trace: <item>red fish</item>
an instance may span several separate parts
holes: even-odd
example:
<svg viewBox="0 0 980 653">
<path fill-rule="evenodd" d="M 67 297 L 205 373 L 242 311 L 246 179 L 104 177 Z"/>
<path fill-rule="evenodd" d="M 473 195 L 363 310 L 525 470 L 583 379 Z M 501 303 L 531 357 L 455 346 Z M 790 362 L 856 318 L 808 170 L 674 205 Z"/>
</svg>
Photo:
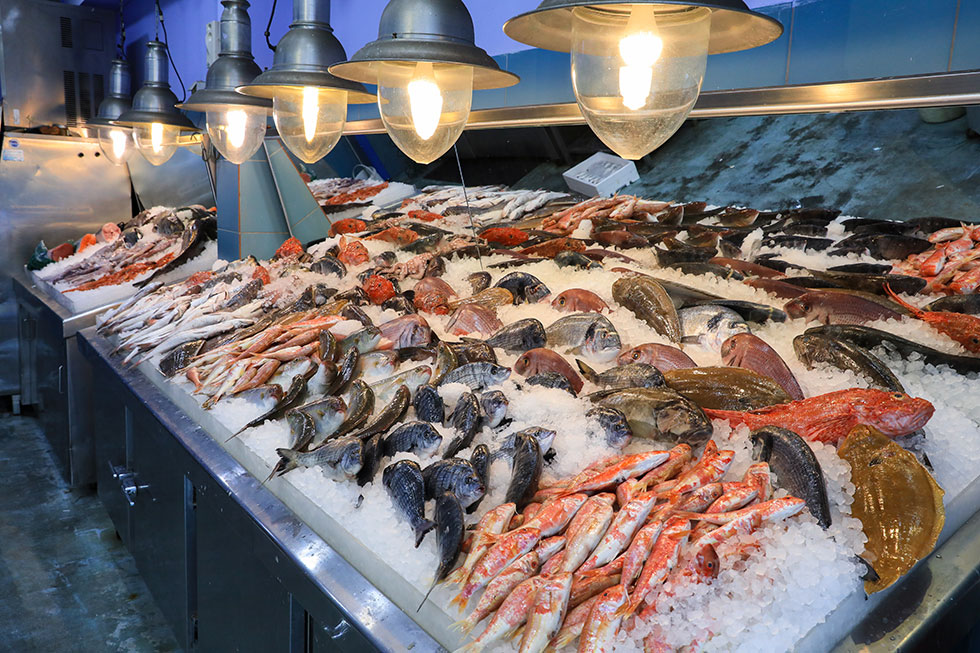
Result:
<svg viewBox="0 0 980 653">
<path fill-rule="evenodd" d="M 394 319 L 379 325 L 383 339 L 393 342 L 396 349 L 427 346 L 431 342 L 432 336 L 431 329 L 424 318 L 416 314 L 409 314 Z"/>
<path fill-rule="evenodd" d="M 608 306 L 598 295 L 590 291 L 582 289 L 569 289 L 559 294 L 551 303 L 552 307 L 563 312 L 601 312 L 610 310 Z"/>
<path fill-rule="evenodd" d="M 443 216 L 437 213 L 424 210 L 413 210 L 408 212 L 408 218 L 415 220 L 420 220 L 424 222 L 430 222 L 442 220 Z"/>
<path fill-rule="evenodd" d="M 298 257 L 303 253 L 303 246 L 297 238 L 292 237 L 283 242 L 283 243 L 276 251 L 275 258 Z"/>
<path fill-rule="evenodd" d="M 398 245 L 406 245 L 411 243 L 418 239 L 419 235 L 410 229 L 394 226 L 366 238 L 368 240 L 379 240 Z"/>
<path fill-rule="evenodd" d="M 417 310 L 439 314 L 448 314 L 449 310 L 447 305 L 450 298 L 458 295 L 448 283 L 437 277 L 425 277 L 416 284 L 414 291 L 413 303 Z"/>
<path fill-rule="evenodd" d="M 924 311 L 902 300 L 886 283 L 885 290 L 893 300 L 910 311 L 913 316 L 926 322 L 938 331 L 948 336 L 959 343 L 971 353 L 980 354 L 980 318 L 972 315 L 945 311 Z"/>
<path fill-rule="evenodd" d="M 795 377 L 783 360 L 773 348 L 756 335 L 749 333 L 740 333 L 730 337 L 722 344 L 721 351 L 722 359 L 725 365 L 748 369 L 770 378 L 780 385 L 792 399 L 799 400 L 804 398 L 802 391 Z"/>
<path fill-rule="evenodd" d="M 902 393 L 872 389 L 852 388 L 747 412 L 705 409 L 705 413 L 712 419 L 728 420 L 733 427 L 744 424 L 753 430 L 768 425 L 777 426 L 791 430 L 812 441 L 838 443 L 856 426 L 862 424 L 872 426 L 891 438 L 912 433 L 926 424 L 934 413 L 934 407 L 929 401 Z"/>
<path fill-rule="evenodd" d="M 826 324 L 864 324 L 871 321 L 893 319 L 901 319 L 902 314 L 872 300 L 859 296 L 841 292 L 812 290 L 786 303 L 784 309 L 792 318 L 804 318 L 808 321 L 816 321 Z"/>
<path fill-rule="evenodd" d="M 543 348 L 537 348 L 525 352 L 517 361 L 514 366 L 514 371 L 526 377 L 546 372 L 555 372 L 564 376 L 577 394 L 582 390 L 584 382 L 565 359 L 559 354 L 551 350 Z"/>
<path fill-rule="evenodd" d="M 506 246 L 515 246 L 525 242 L 529 239 L 529 235 L 525 232 L 519 229 L 508 227 L 491 227 L 479 233 L 480 238 L 495 243 Z"/>
<path fill-rule="evenodd" d="M 807 293 L 808 289 L 778 279 L 770 278 L 754 277 L 743 280 L 743 283 L 751 287 L 755 288 L 784 299 L 793 299 Z"/>
<path fill-rule="evenodd" d="M 346 265 L 351 266 L 359 265 L 367 262 L 370 258 L 366 247 L 360 242 L 356 240 L 349 240 L 345 237 L 341 236 L 337 258 Z"/>
<path fill-rule="evenodd" d="M 624 249 L 642 247 L 649 247 L 649 241 L 643 237 L 625 230 L 609 230 L 593 233 L 593 239 L 597 242 L 605 246 L 612 246 Z"/>
<path fill-rule="evenodd" d="M 697 367 L 696 363 L 685 353 L 676 347 L 654 343 L 647 343 L 622 352 L 617 358 L 617 365 L 626 365 L 632 363 L 645 363 L 653 366 L 664 372 L 675 369 L 687 369 Z"/>
<path fill-rule="evenodd" d="M 487 335 L 491 335 L 501 328 L 503 324 L 492 309 L 475 304 L 464 304 L 457 309 L 451 318 L 447 328 L 450 334 L 458 336 L 468 335 L 475 332 Z"/>
<path fill-rule="evenodd" d="M 377 275 L 372 275 L 363 282 L 362 287 L 374 305 L 379 305 L 396 295 L 396 291 L 392 282 L 385 278 Z"/>
<path fill-rule="evenodd" d="M 519 250 L 519 254 L 530 256 L 538 256 L 550 258 L 554 258 L 560 252 L 568 250 L 580 252 L 585 250 L 586 246 L 583 241 L 575 239 L 562 237 L 550 240 Z"/>
<path fill-rule="evenodd" d="M 354 218 L 348 218 L 333 222 L 328 232 L 328 236 L 334 236 L 349 233 L 359 233 L 365 231 L 367 227 L 364 221 Z"/>
<path fill-rule="evenodd" d="M 262 266 L 256 266 L 251 278 L 253 279 L 258 279 L 262 281 L 263 285 L 269 284 L 271 280 L 268 270 Z"/>
</svg>

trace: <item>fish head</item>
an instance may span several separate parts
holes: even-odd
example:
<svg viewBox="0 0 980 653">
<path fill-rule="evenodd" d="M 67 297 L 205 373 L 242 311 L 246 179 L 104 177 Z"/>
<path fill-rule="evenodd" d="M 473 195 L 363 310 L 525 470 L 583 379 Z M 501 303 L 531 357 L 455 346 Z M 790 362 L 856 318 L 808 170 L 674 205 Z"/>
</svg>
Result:
<svg viewBox="0 0 980 653">
<path fill-rule="evenodd" d="M 344 446 L 337 466 L 347 477 L 355 477 L 364 465 L 364 447 L 359 438 L 352 438 L 350 442 L 346 443 Z"/>
<path fill-rule="evenodd" d="M 699 576 L 706 578 L 717 578 L 719 571 L 719 567 L 720 563 L 718 555 L 713 546 L 707 545 L 696 552 L 693 557 L 692 562 L 692 566 Z"/>
<path fill-rule="evenodd" d="M 617 365 L 623 365 L 640 362 L 645 363 L 652 364 L 652 357 L 650 354 L 648 345 L 641 345 L 621 352 L 617 357 Z"/>
<path fill-rule="evenodd" d="M 810 320 L 809 316 L 814 309 L 813 305 L 806 293 L 789 301 L 784 305 L 783 310 L 791 317 L 795 319 L 805 319 Z"/>
<path fill-rule="evenodd" d="M 879 391 L 876 398 L 869 401 L 855 403 L 854 407 L 860 422 L 874 426 L 886 436 L 895 437 L 908 434 L 923 427 L 933 415 L 935 409 L 932 403 L 924 399 L 910 396 L 900 392 L 889 392 Z"/>
<path fill-rule="evenodd" d="M 709 437 L 711 433 L 711 424 L 703 414 L 679 401 L 675 401 L 659 407 L 656 411 L 656 429 L 669 438 L 675 440 L 681 440 L 694 444 L 699 444 Z"/>
<path fill-rule="evenodd" d="M 731 334 L 727 339 L 722 342 L 720 349 L 721 356 L 725 365 L 739 367 L 747 351 L 752 345 L 752 338 L 748 331 Z"/>
<path fill-rule="evenodd" d="M 499 365 L 491 364 L 489 375 L 494 383 L 501 383 L 507 380 L 511 373 L 511 369 L 507 367 Z"/>
<path fill-rule="evenodd" d="M 531 283 L 525 287 L 525 297 L 529 303 L 535 303 L 540 301 L 550 295 L 550 290 L 546 285 L 539 281 Z"/>
<path fill-rule="evenodd" d="M 621 341 L 619 335 L 611 325 L 607 325 L 597 322 L 589 329 L 582 347 L 583 353 L 591 358 L 604 362 L 614 360 L 621 348 Z"/>
<path fill-rule="evenodd" d="M 513 370 L 519 374 L 526 377 L 534 375 L 537 372 L 538 358 L 537 354 L 538 350 L 530 350 L 521 355 L 513 365 Z"/>
<path fill-rule="evenodd" d="M 485 484 L 474 469 L 471 473 L 466 475 L 461 478 L 457 489 L 460 500 L 465 507 L 483 497 L 486 491 Z"/>
<path fill-rule="evenodd" d="M 576 310 L 572 298 L 571 291 L 565 291 L 556 296 L 555 298 L 551 303 L 552 308 L 561 311 L 572 311 Z"/>
</svg>

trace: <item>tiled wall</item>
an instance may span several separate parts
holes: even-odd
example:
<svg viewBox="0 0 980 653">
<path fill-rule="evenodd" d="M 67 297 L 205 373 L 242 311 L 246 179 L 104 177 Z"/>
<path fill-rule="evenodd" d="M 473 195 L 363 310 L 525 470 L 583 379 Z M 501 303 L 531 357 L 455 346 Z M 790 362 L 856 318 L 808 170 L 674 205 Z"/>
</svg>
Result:
<svg viewBox="0 0 980 653">
<path fill-rule="evenodd" d="M 290 235 L 265 149 L 261 147 L 252 158 L 238 167 L 219 158 L 217 172 L 218 244 L 219 257 L 229 260 L 251 255 L 261 258 L 269 258 Z"/>
</svg>

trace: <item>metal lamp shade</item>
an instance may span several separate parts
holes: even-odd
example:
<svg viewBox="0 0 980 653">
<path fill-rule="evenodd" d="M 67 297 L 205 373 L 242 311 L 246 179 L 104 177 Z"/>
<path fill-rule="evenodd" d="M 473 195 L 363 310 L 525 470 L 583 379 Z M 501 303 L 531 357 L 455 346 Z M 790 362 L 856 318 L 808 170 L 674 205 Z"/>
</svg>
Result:
<svg viewBox="0 0 980 653">
<path fill-rule="evenodd" d="M 375 95 L 367 92 L 363 85 L 334 75 L 329 71 L 330 65 L 347 60 L 344 48 L 334 35 L 329 23 L 329 4 L 318 0 L 294 0 L 293 20 L 288 31 L 276 46 L 272 67 L 249 82 L 238 85 L 237 90 L 240 94 L 261 98 L 272 98 L 276 91 L 284 87 L 297 88 L 310 87 L 335 89 L 348 92 L 348 103 L 370 103 L 375 101 Z"/>
<path fill-rule="evenodd" d="M 250 3 L 246 0 L 222 0 L 223 10 L 220 23 L 220 51 L 218 57 L 208 69 L 205 87 L 192 94 L 185 102 L 178 106 L 183 109 L 202 112 L 230 105 L 249 106 L 267 109 L 271 109 L 272 105 L 270 100 L 263 98 L 243 95 L 236 92 L 236 88 L 252 82 L 262 71 L 255 62 L 251 50 L 251 23 L 247 10 Z"/>
<path fill-rule="evenodd" d="M 127 60 L 120 58 L 116 58 L 111 63 L 109 77 L 109 93 L 100 104 L 95 118 L 88 120 L 86 124 L 93 127 L 104 126 L 109 126 L 124 113 L 131 109 L 130 90 L 130 75 Z"/>
<path fill-rule="evenodd" d="M 711 2 L 693 2 L 681 0 L 659 0 L 644 2 L 624 2 L 620 0 L 543 0 L 537 9 L 517 16 L 506 22 L 503 29 L 510 38 L 534 47 L 568 53 L 571 49 L 572 11 L 578 7 L 627 11 L 631 5 L 671 5 L 677 7 L 705 7 L 712 10 L 708 54 L 716 54 L 747 49 L 763 45 L 779 38 L 783 31 L 783 25 L 775 19 L 750 10 L 742 0 L 715 0 Z"/>
<path fill-rule="evenodd" d="M 157 123 L 189 131 L 197 131 L 195 125 L 175 107 L 178 100 L 169 85 L 167 71 L 168 61 L 165 43 L 150 40 L 147 44 L 146 65 L 146 80 L 143 86 L 134 96 L 132 109 L 122 114 L 111 123 L 126 126 L 134 126 Z"/>
<path fill-rule="evenodd" d="M 331 66 L 330 71 L 339 76 L 364 83 L 378 84 L 378 64 L 386 62 L 451 64 L 473 67 L 473 86 L 474 90 L 504 88 L 516 84 L 519 80 L 518 76 L 500 69 L 497 63 L 482 49 L 476 46 L 472 19 L 462 0 L 391 0 L 383 12 L 379 25 L 379 37 L 356 52 L 349 61 Z"/>
</svg>

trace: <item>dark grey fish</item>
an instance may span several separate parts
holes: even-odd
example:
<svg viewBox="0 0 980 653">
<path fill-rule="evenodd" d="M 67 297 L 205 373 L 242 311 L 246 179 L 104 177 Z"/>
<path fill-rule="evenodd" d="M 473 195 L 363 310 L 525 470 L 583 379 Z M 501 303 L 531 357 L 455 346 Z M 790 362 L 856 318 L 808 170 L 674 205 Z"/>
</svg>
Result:
<svg viewBox="0 0 980 653">
<path fill-rule="evenodd" d="M 710 305 L 721 306 L 732 310 L 739 314 L 743 319 L 749 322 L 764 323 L 768 321 L 777 322 L 785 322 L 787 318 L 787 314 L 783 310 L 767 305 L 742 300 L 720 299 L 715 299 L 691 304 L 692 306 L 697 305 Z"/>
<path fill-rule="evenodd" d="M 492 277 L 489 272 L 482 271 L 470 274 L 467 278 L 467 280 L 471 287 L 473 294 L 476 294 L 490 287 L 492 281 Z"/>
<path fill-rule="evenodd" d="M 548 287 L 533 275 L 525 272 L 516 271 L 506 275 L 497 282 L 493 287 L 505 288 L 513 294 L 515 304 L 525 303 L 536 303 L 551 293 Z"/>
<path fill-rule="evenodd" d="M 368 304 L 370 303 L 370 299 L 367 294 L 361 286 L 355 286 L 350 289 L 339 293 L 335 295 L 335 300 L 344 300 L 358 306 Z"/>
<path fill-rule="evenodd" d="M 316 425 L 312 417 L 306 413 L 295 411 L 291 411 L 286 414 L 286 420 L 290 430 L 290 448 L 299 451 L 306 451 L 316 434 Z"/>
<path fill-rule="evenodd" d="M 738 280 L 744 279 L 744 275 L 736 270 L 720 265 L 708 262 L 679 262 L 666 266 L 679 271 L 685 274 L 696 275 L 712 275 L 727 279 Z"/>
<path fill-rule="evenodd" d="M 542 427 L 534 426 L 522 430 L 508 436 L 502 441 L 498 450 L 494 455 L 495 459 L 502 456 L 512 457 L 516 451 L 521 439 L 525 437 L 531 437 L 536 440 L 542 452 L 546 452 L 551 449 L 554 441 L 557 435 L 556 431 Z"/>
<path fill-rule="evenodd" d="M 579 252 L 568 250 L 564 250 L 556 255 L 553 260 L 560 267 L 574 267 L 580 269 L 590 269 L 595 268 L 602 269 L 602 265 L 596 262 Z"/>
<path fill-rule="evenodd" d="M 196 340 L 180 345 L 172 350 L 160 360 L 159 367 L 160 372 L 166 377 L 170 378 L 186 368 L 190 363 L 191 359 L 199 353 L 205 342 L 204 340 Z"/>
<path fill-rule="evenodd" d="M 170 215 L 165 215 L 158 219 L 153 227 L 155 232 L 170 236 L 173 235 L 180 235 L 184 230 L 184 223 L 172 214 Z"/>
<path fill-rule="evenodd" d="M 341 278 L 346 277 L 347 270 L 344 264 L 334 256 L 327 255 L 312 263 L 310 267 L 312 271 L 320 274 L 327 275 L 334 274 Z"/>
<path fill-rule="evenodd" d="M 551 371 L 536 374 L 526 378 L 525 382 L 529 385 L 560 389 L 565 390 L 574 396 L 578 395 L 575 391 L 567 377 L 557 372 Z"/>
<path fill-rule="evenodd" d="M 471 363 L 480 362 L 497 363 L 497 358 L 493 348 L 489 345 L 483 342 L 462 342 L 460 343 L 448 343 L 456 357 L 457 366 Z"/>
<path fill-rule="evenodd" d="M 485 487 L 489 487 L 489 476 L 492 457 L 488 446 L 484 444 L 480 444 L 475 447 L 470 457 L 470 461 L 473 465 L 483 482 Z M 466 508 L 467 515 L 475 512 L 485 496 L 485 495 Z"/>
<path fill-rule="evenodd" d="M 425 495 L 421 469 L 415 461 L 403 460 L 392 464 L 385 468 L 382 475 L 382 481 L 390 498 L 398 509 L 407 519 L 415 534 L 415 547 L 418 548 L 427 532 L 437 525 L 424 517 Z"/>
<path fill-rule="evenodd" d="M 480 409 L 479 402 L 473 393 L 465 392 L 459 399 L 450 417 L 450 422 L 458 434 L 450 443 L 443 458 L 453 458 L 462 450 L 470 446 L 480 427 Z"/>
<path fill-rule="evenodd" d="M 347 320 L 354 320 L 359 322 L 366 327 L 374 326 L 373 322 L 361 308 L 355 304 L 351 303 L 347 303 L 341 311 L 340 315 Z"/>
<path fill-rule="evenodd" d="M 701 445 L 709 438 L 713 430 L 711 422 L 700 408 L 696 404 L 670 389 L 662 388 L 627 388 L 629 389 L 600 391 L 589 396 L 600 405 L 615 408 L 626 416 L 634 436 L 688 444 L 694 447 Z"/>
<path fill-rule="evenodd" d="M 357 475 L 364 463 L 363 455 L 364 449 L 362 442 L 357 438 L 338 438 L 327 442 L 321 446 L 307 453 L 297 451 L 292 449 L 280 448 L 276 450 L 278 455 L 287 462 L 287 468 L 280 472 L 280 476 L 291 469 L 288 465 L 308 467 L 318 467 L 328 472 L 331 477 L 340 480 L 348 479 Z"/>
<path fill-rule="evenodd" d="M 377 433 L 366 438 L 362 437 L 357 437 L 364 443 L 363 452 L 363 463 L 361 468 L 356 475 L 356 481 L 359 486 L 363 486 L 370 482 L 372 482 L 378 471 L 382 458 L 381 444 L 382 434 Z"/>
<path fill-rule="evenodd" d="M 318 339 L 319 348 L 317 353 L 322 361 L 334 361 L 336 358 L 338 347 L 335 336 L 327 329 L 322 329 L 319 334 Z"/>
<path fill-rule="evenodd" d="M 399 249 L 418 254 L 431 251 L 435 249 L 438 244 L 442 241 L 443 235 L 440 233 L 434 233 L 419 238 L 412 242 L 402 246 Z"/>
<path fill-rule="evenodd" d="M 374 410 L 375 396 L 370 386 L 358 378 L 351 386 L 346 417 L 343 422 L 336 430 L 336 438 L 360 427 L 370 416 Z"/>
<path fill-rule="evenodd" d="M 806 251 L 822 251 L 827 249 L 834 244 L 834 240 L 827 238 L 820 238 L 792 235 L 777 235 L 764 238 L 761 244 L 765 247 L 784 247 Z"/>
<path fill-rule="evenodd" d="M 218 310 L 225 311 L 232 311 L 242 307 L 254 300 L 263 287 L 263 281 L 256 279 L 245 284 Z"/>
<path fill-rule="evenodd" d="M 331 383 L 327 385 L 326 394 L 334 395 L 344 392 L 350 382 L 351 383 L 356 373 L 358 367 L 360 355 L 356 347 L 352 347 L 342 354 L 337 353 L 341 356 L 336 375 Z"/>
<path fill-rule="evenodd" d="M 450 383 L 462 383 L 474 390 L 479 390 L 486 387 L 502 383 L 509 377 L 511 372 L 510 368 L 487 362 L 477 362 L 461 365 L 444 376 L 440 385 Z"/>
<path fill-rule="evenodd" d="M 871 349 L 880 346 L 890 352 L 896 352 L 900 355 L 907 356 L 912 353 L 920 355 L 925 363 L 935 365 L 946 365 L 963 375 L 980 371 L 980 357 L 948 354 L 881 330 L 860 325 L 826 325 L 807 329 L 804 334 L 820 334 L 832 339 L 845 340 L 860 347 Z"/>
<path fill-rule="evenodd" d="M 434 462 L 422 470 L 427 499 L 435 498 L 446 492 L 450 492 L 456 495 L 463 507 L 467 507 L 482 497 L 487 490 L 477 470 L 470 461 L 458 458 L 453 458 Z"/>
<path fill-rule="evenodd" d="M 433 582 L 419 606 L 420 609 L 436 584 L 445 579 L 455 566 L 460 553 L 465 532 L 464 515 L 460 500 L 450 492 L 443 492 L 436 497 L 435 512 L 434 516 L 436 527 L 437 544 L 440 562 Z"/>
<path fill-rule="evenodd" d="M 422 421 L 413 421 L 402 424 L 385 436 L 381 443 L 382 454 L 387 457 L 394 456 L 397 452 L 408 451 L 421 455 L 430 455 L 436 451 L 444 439 L 430 423 Z"/>
<path fill-rule="evenodd" d="M 813 451 L 803 438 L 790 430 L 773 426 L 766 426 L 752 432 L 750 436 L 754 443 L 761 445 L 758 459 L 769 463 L 771 470 L 776 473 L 778 485 L 786 490 L 793 496 L 803 499 L 811 513 L 824 529 L 828 528 L 832 521 L 824 476 Z"/>
<path fill-rule="evenodd" d="M 804 333 L 794 338 L 793 345 L 797 357 L 808 369 L 812 369 L 816 363 L 826 363 L 839 369 L 850 370 L 868 381 L 872 387 L 894 392 L 906 392 L 899 380 L 886 364 L 866 349 L 849 342 L 809 333 Z"/>
<path fill-rule="evenodd" d="M 359 353 L 363 354 L 372 351 L 376 348 L 382 337 L 382 333 L 379 328 L 372 326 L 367 326 L 362 329 L 348 336 L 341 341 L 339 345 L 339 351 L 342 356 L 351 349 L 357 349 Z"/>
<path fill-rule="evenodd" d="M 974 315 L 980 315 L 980 294 L 970 294 L 966 295 L 952 295 L 940 298 L 930 303 L 923 308 L 924 311 L 946 311 Z"/>
<path fill-rule="evenodd" d="M 434 386 L 429 384 L 424 384 L 417 389 L 413 401 L 413 405 L 417 418 L 422 421 L 441 424 L 445 417 L 443 400 Z"/>
<path fill-rule="evenodd" d="M 545 328 L 539 320 L 532 318 L 518 320 L 501 328 L 484 342 L 492 347 L 500 348 L 511 353 L 521 353 L 533 349 L 546 346 L 547 338 Z"/>
<path fill-rule="evenodd" d="M 282 398 L 273 408 L 252 420 L 245 425 L 231 437 L 236 436 L 245 430 L 258 425 L 268 420 L 281 418 L 287 411 L 301 404 L 306 397 L 308 380 L 316 368 L 311 368 L 308 374 L 294 376 L 289 387 L 284 394 Z"/>
<path fill-rule="evenodd" d="M 586 312 L 567 315 L 558 319 L 545 329 L 548 346 L 553 349 L 568 351 L 602 361 L 611 360 L 618 354 L 622 347 L 620 336 L 611 321 L 600 313 Z"/>
<path fill-rule="evenodd" d="M 845 272 L 876 275 L 879 274 L 887 274 L 893 269 L 893 265 L 887 264 L 855 263 L 828 267 L 827 272 Z"/>
<path fill-rule="evenodd" d="M 583 377 L 601 388 L 619 389 L 633 387 L 665 387 L 666 383 L 663 374 L 653 365 L 642 363 L 631 363 L 613 367 L 601 373 L 598 372 L 579 359 L 575 360 Z"/>
<path fill-rule="evenodd" d="M 402 293 L 394 296 L 385 301 L 381 305 L 382 309 L 391 310 L 395 311 L 403 315 L 414 314 L 416 310 L 413 302 Z"/>
<path fill-rule="evenodd" d="M 490 428 L 496 428 L 506 418 L 509 401 L 502 391 L 498 390 L 483 393 L 480 398 L 480 403 L 484 417 L 484 423 Z"/>
<path fill-rule="evenodd" d="M 884 287 L 886 283 L 895 293 L 910 294 L 917 294 L 924 289 L 927 283 L 926 279 L 906 275 L 888 274 L 875 274 L 834 271 L 815 271 L 810 272 L 815 277 L 835 283 L 840 287 L 882 295 L 886 294 Z"/>
<path fill-rule="evenodd" d="M 371 422 L 352 434 L 365 440 L 377 434 L 381 434 L 388 430 L 394 423 L 400 420 L 405 413 L 411 400 L 411 392 L 407 386 L 401 385 L 397 389 L 393 398 L 388 402 Z"/>
<path fill-rule="evenodd" d="M 514 451 L 512 461 L 512 476 L 507 491 L 505 501 L 515 503 L 518 510 L 522 510 L 537 491 L 543 465 L 542 449 L 536 437 L 529 433 L 521 432 L 514 435 Z"/>
<path fill-rule="evenodd" d="M 346 419 L 350 418 L 351 412 L 340 397 L 327 396 L 320 399 L 310 402 L 287 411 L 286 416 L 294 412 L 304 413 L 312 419 L 315 427 L 315 434 L 308 448 L 315 448 L 328 439 L 345 434 L 341 430 Z"/>
<path fill-rule="evenodd" d="M 618 449 L 624 448 L 632 438 L 632 430 L 625 415 L 617 409 L 601 405 L 594 407 L 587 412 L 585 416 L 595 418 L 603 428 L 607 444 Z"/>
</svg>

